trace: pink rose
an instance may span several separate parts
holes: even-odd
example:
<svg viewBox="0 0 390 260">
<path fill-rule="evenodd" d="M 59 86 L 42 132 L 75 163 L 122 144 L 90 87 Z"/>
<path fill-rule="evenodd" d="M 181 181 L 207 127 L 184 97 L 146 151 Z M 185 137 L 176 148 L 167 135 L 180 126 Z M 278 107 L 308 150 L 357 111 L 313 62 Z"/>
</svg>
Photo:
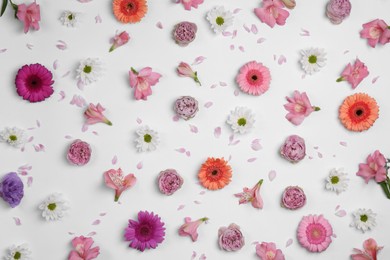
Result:
<svg viewBox="0 0 390 260">
<path fill-rule="evenodd" d="M 181 22 L 176 25 L 173 32 L 173 36 L 177 44 L 181 46 L 186 46 L 194 40 L 196 35 L 197 29 L 197 28 L 196 24 L 189 22 L 184 21 L 186 22 Z"/>
<path fill-rule="evenodd" d="M 183 181 L 182 177 L 178 174 L 176 170 L 172 169 L 167 169 L 167 170 L 160 172 L 159 176 L 158 177 L 158 182 L 159 188 L 162 193 L 166 195 L 171 195 L 179 189 L 180 189 L 184 181 Z"/>
<path fill-rule="evenodd" d="M 351 4 L 349 0 L 329 0 L 331 1 L 327 4 L 326 13 L 327 16 L 333 24 L 340 24 L 345 18 L 349 16 L 351 9 Z"/>
<path fill-rule="evenodd" d="M 288 186 L 284 191 L 282 197 L 282 204 L 285 208 L 289 209 L 294 210 L 298 209 L 304 206 L 306 202 L 306 196 L 304 192 L 300 187 L 296 186 Z"/>
<path fill-rule="evenodd" d="M 240 249 L 244 246 L 245 242 L 244 238 L 239 226 L 233 223 L 234 224 L 231 224 L 227 227 L 222 227 L 218 230 L 219 244 L 220 248 L 221 248 L 227 251 L 236 251 Z"/>
<path fill-rule="evenodd" d="M 285 142 L 282 146 L 280 150 L 282 157 L 293 163 L 296 163 L 302 160 L 306 156 L 305 149 L 306 151 L 305 143 L 304 139 L 296 135 L 292 135 L 287 138 Z"/>
<path fill-rule="evenodd" d="M 91 155 L 91 148 L 89 144 L 85 142 L 78 139 L 77 138 L 70 146 L 68 151 L 67 156 L 68 161 L 72 164 L 81 166 L 86 164 L 89 162 Z"/>
<path fill-rule="evenodd" d="M 174 106 L 174 111 L 175 111 L 177 115 L 186 120 L 187 120 L 194 117 L 198 111 L 198 103 L 196 99 L 192 97 L 188 96 L 183 96 L 176 100 Z"/>
</svg>

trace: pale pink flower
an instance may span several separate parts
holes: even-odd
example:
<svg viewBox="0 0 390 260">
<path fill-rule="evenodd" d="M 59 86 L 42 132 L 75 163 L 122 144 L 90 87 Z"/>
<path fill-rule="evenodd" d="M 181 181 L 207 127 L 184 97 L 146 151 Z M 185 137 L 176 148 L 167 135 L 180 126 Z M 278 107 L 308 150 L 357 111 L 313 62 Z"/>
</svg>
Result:
<svg viewBox="0 0 390 260">
<path fill-rule="evenodd" d="M 353 249 L 356 254 L 352 254 L 351 257 L 354 260 L 377 260 L 377 253 L 384 248 L 382 247 L 384 246 L 378 246 L 376 241 L 374 239 L 370 238 L 366 240 L 365 240 L 363 244 L 364 251 L 355 248 Z"/>
<path fill-rule="evenodd" d="M 260 188 L 263 182 L 263 179 L 261 179 L 252 189 L 246 188 L 248 187 L 243 188 L 243 192 L 235 194 L 234 195 L 234 196 L 239 198 L 239 204 L 245 204 L 249 202 L 251 202 L 252 206 L 255 208 L 263 209 L 263 202 L 262 198 L 260 194 Z"/>
<path fill-rule="evenodd" d="M 332 241 L 331 236 L 333 235 L 333 231 L 332 227 L 328 221 L 328 220 L 323 217 L 323 215 L 307 215 L 309 216 L 304 216 L 299 224 L 297 232 L 297 237 L 300 244 L 310 252 L 322 252 L 328 248 Z"/>
<path fill-rule="evenodd" d="M 198 78 L 196 70 L 195 73 L 190 66 L 190 65 L 184 62 L 181 62 L 177 68 L 178 75 L 182 77 L 189 77 L 193 79 L 194 79 L 194 81 L 200 85 L 202 85 L 201 84 Z"/>
<path fill-rule="evenodd" d="M 110 52 L 111 52 L 117 48 L 121 46 L 122 46 L 128 42 L 130 38 L 129 34 L 125 31 L 124 31 L 119 34 L 117 34 L 111 39 L 112 45 L 109 51 Z"/>
<path fill-rule="evenodd" d="M 293 9 L 296 5 L 296 4 L 295 0 L 281 0 L 285 6 L 286 7 L 289 9 Z"/>
<path fill-rule="evenodd" d="M 286 100 L 289 102 L 283 106 L 289 112 L 286 116 L 286 119 L 290 121 L 292 124 L 296 125 L 300 125 L 306 117 L 310 115 L 313 111 L 318 111 L 321 109 L 318 107 L 312 106 L 306 92 L 301 93 L 298 91 L 294 91 L 293 96 L 294 97 L 286 97 Z"/>
<path fill-rule="evenodd" d="M 245 239 L 241 231 L 239 226 L 233 223 L 227 227 L 223 227 L 219 228 L 218 233 L 218 240 L 220 248 L 230 252 L 231 251 L 237 251 L 241 249 L 245 244 Z"/>
<path fill-rule="evenodd" d="M 273 28 L 275 24 L 282 25 L 284 25 L 289 15 L 288 11 L 283 9 L 284 7 L 284 3 L 279 0 L 263 0 L 263 3 L 261 8 L 255 8 L 254 11 L 256 15 L 261 21 L 261 22 L 265 23 L 271 27 L 272 28 Z"/>
<path fill-rule="evenodd" d="M 94 242 L 93 238 L 89 237 L 79 236 L 81 237 L 77 237 L 73 238 L 72 243 L 74 250 L 71 251 L 68 257 L 68 260 L 89 260 L 97 258 L 100 253 L 100 249 L 99 246 L 92 248 L 91 247 Z"/>
<path fill-rule="evenodd" d="M 327 16 L 333 24 L 339 24 L 347 17 L 348 17 L 351 11 L 351 4 L 349 0 L 330 0 L 327 5 L 326 10 L 326 14 Z"/>
<path fill-rule="evenodd" d="M 341 75 L 341 77 L 336 81 L 339 82 L 345 80 L 349 82 L 352 86 L 353 90 L 354 89 L 359 85 L 362 80 L 368 76 L 369 72 L 365 64 L 358 59 L 357 58 L 355 62 L 352 66 L 350 63 L 346 66 Z"/>
<path fill-rule="evenodd" d="M 374 179 L 378 183 L 385 181 L 386 181 L 387 177 L 386 163 L 386 159 L 383 155 L 379 150 L 376 150 L 372 155 L 368 155 L 366 161 L 366 163 L 360 163 L 359 166 L 359 170 L 356 174 L 357 176 L 361 176 L 365 181 L 367 184 L 370 179 Z"/>
<path fill-rule="evenodd" d="M 205 222 L 209 219 L 206 217 L 202 218 L 192 222 L 190 217 L 186 217 L 185 220 L 185 224 L 182 225 L 179 229 L 179 235 L 182 236 L 190 236 L 193 242 L 197 241 L 198 235 L 197 230 L 201 223 Z"/>
<path fill-rule="evenodd" d="M 99 103 L 96 105 L 90 103 L 85 112 L 84 111 L 84 115 L 86 118 L 87 119 L 86 124 L 90 125 L 93 124 L 100 123 L 100 122 L 104 123 L 108 125 L 112 125 L 111 121 L 108 120 L 103 114 L 103 113 L 105 110 Z"/>
<path fill-rule="evenodd" d="M 265 93 L 269 88 L 270 80 L 271 82 L 271 77 L 269 69 L 261 63 L 254 61 L 252 61 L 247 63 L 241 67 L 239 73 L 236 77 L 236 81 L 242 91 L 249 94 L 254 95 L 261 95 Z"/>
<path fill-rule="evenodd" d="M 361 38 L 365 38 L 368 40 L 368 44 L 372 47 L 375 48 L 375 47 L 378 43 L 378 42 L 383 45 L 384 45 L 390 42 L 390 29 L 388 25 L 382 20 L 380 19 L 376 19 L 372 21 L 364 24 L 363 25 L 363 29 L 360 33 Z"/>
<path fill-rule="evenodd" d="M 104 173 L 104 178 L 106 186 L 110 188 L 115 189 L 115 201 L 118 201 L 119 197 L 121 196 L 122 192 L 132 187 L 136 184 L 136 178 L 133 174 L 129 174 L 126 176 L 124 176 L 122 171 L 120 167 L 118 170 L 111 169 L 105 172 Z"/>
<path fill-rule="evenodd" d="M 258 255 L 261 260 L 285 260 L 285 259 L 284 255 L 280 249 L 277 249 L 275 243 L 271 242 L 270 243 L 266 242 L 262 242 L 261 244 L 257 244 L 256 247 L 256 251 L 257 257 Z"/>
<path fill-rule="evenodd" d="M 147 100 L 147 97 L 152 94 L 151 86 L 153 86 L 158 83 L 160 78 L 162 75 L 158 73 L 152 71 L 152 68 L 148 67 L 146 67 L 137 72 L 133 67 L 129 72 L 129 76 L 130 84 L 131 88 L 135 88 L 134 95 L 135 99 L 138 100 L 140 99 Z"/>
<path fill-rule="evenodd" d="M 182 3 L 185 9 L 185 10 L 189 10 L 192 8 L 190 7 L 197 8 L 199 4 L 201 4 L 205 1 L 203 0 L 179 0 L 179 3 Z"/>
<path fill-rule="evenodd" d="M 21 4 L 17 6 L 17 13 L 16 15 L 19 20 L 23 22 L 24 26 L 24 33 L 28 32 L 30 28 L 32 28 L 38 31 L 40 27 L 38 21 L 39 23 L 41 19 L 40 16 L 40 6 L 34 2 L 27 6 L 25 4 Z"/>
</svg>

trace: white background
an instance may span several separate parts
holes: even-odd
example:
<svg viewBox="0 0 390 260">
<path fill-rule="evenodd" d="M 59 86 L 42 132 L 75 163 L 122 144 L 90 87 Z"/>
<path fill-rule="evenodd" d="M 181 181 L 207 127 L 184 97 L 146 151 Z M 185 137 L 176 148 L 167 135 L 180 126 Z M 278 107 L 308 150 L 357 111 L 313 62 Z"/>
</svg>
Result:
<svg viewBox="0 0 390 260">
<path fill-rule="evenodd" d="M 0 176 L 15 170 L 23 164 L 32 165 L 33 186 L 25 188 L 25 197 L 17 208 L 11 209 L 6 203 L 0 202 L 0 255 L 11 245 L 27 242 L 33 252 L 33 259 L 66 259 L 71 248 L 70 244 L 72 237 L 95 231 L 94 241 L 101 249 L 100 259 L 190 259 L 193 251 L 210 259 L 256 259 L 254 241 L 275 242 L 289 260 L 308 259 L 348 259 L 354 247 L 361 248 L 364 240 L 371 237 L 384 247 L 378 259 L 390 259 L 390 202 L 375 181 L 366 185 L 362 178 L 355 176 L 359 164 L 377 148 L 389 157 L 390 111 L 388 89 L 390 82 L 388 63 L 390 56 L 389 46 L 370 47 L 359 35 L 363 23 L 379 18 L 389 21 L 390 2 L 385 0 L 352 1 L 352 14 L 340 25 L 332 25 L 324 14 L 327 1 L 298 1 L 285 26 L 276 26 L 272 29 L 260 22 L 252 10 L 260 5 L 260 1 L 209 0 L 190 12 L 168 0 L 150 0 L 147 16 L 139 24 L 123 25 L 113 17 L 110 1 L 96 0 L 84 5 L 75 0 L 38 0 L 41 10 L 40 30 L 24 34 L 22 23 L 14 19 L 10 7 L 0 20 L 0 49 L 7 49 L 0 57 L 1 78 L 0 127 L 36 128 L 27 132 L 35 139 L 22 151 L 0 143 Z M 165 241 L 156 249 L 141 253 L 129 247 L 123 236 L 129 218 L 134 220 L 139 210 L 150 210 L 160 215 L 166 226 Z M 345 97 L 358 92 L 367 93 L 376 99 L 380 107 L 380 117 L 369 131 L 358 133 L 348 132 L 338 121 L 338 109 Z M 21 65 L 41 62 L 53 72 L 55 92 L 51 98 L 36 104 L 25 101 L 16 94 L 14 83 L 15 76 Z M 296 239 L 296 230 L 301 217 L 309 214 L 324 214 L 331 224 L 337 237 L 324 253 L 310 253 L 300 246 Z M 270 89 L 264 96 L 233 95 L 238 88 L 234 80 L 240 67 L 251 59 L 261 62 L 270 69 L 272 78 Z M 204 190 L 197 182 L 197 173 L 201 165 L 209 156 L 229 158 L 233 171 L 232 182 L 222 190 L 199 193 Z M 147 101 L 136 101 L 128 82 L 129 67 L 140 69 L 148 65 L 163 75 Z M 294 90 L 306 91 L 313 105 L 321 107 L 321 111 L 313 113 L 297 128 L 285 119 L 285 96 L 290 96 Z M 247 106 L 256 114 L 255 128 L 251 133 L 234 137 L 241 141 L 235 146 L 228 146 L 231 130 L 225 123 L 227 116 L 237 106 Z M 228 31 L 239 31 L 235 39 L 213 33 L 205 17 L 209 9 L 222 4 L 228 10 L 241 9 L 235 16 L 234 24 Z M 90 126 L 88 131 L 82 132 L 84 110 L 69 104 L 74 95 L 80 95 L 93 104 L 99 102 L 107 109 L 105 115 L 113 122 L 113 126 L 99 124 Z M 103 171 L 120 166 L 125 173 L 135 173 L 138 183 L 122 195 L 120 204 L 114 202 L 114 191 L 104 186 Z M 62 192 L 72 207 L 61 222 L 46 222 L 40 215 L 38 204 L 53 192 Z M 75 73 L 79 60 L 98 57 L 103 63 L 105 70 L 99 81 L 81 91 L 77 88 Z M 304 78 L 299 64 L 300 50 L 309 47 L 323 47 L 327 53 L 327 64 L 319 73 Z M 295 166 L 279 157 L 278 150 L 287 135 L 298 134 L 306 140 L 308 156 Z M 247 243 L 239 252 L 226 252 L 219 249 L 217 242 L 218 229 L 231 223 L 239 224 Z M 134 145 L 135 131 L 139 126 L 137 119 L 159 132 L 161 143 L 155 152 L 137 153 Z M 346 65 L 354 61 L 357 56 L 368 66 L 370 74 L 354 91 L 347 82 L 335 82 Z M 72 166 L 66 160 L 66 150 L 72 139 L 78 138 L 89 142 L 93 150 L 91 161 L 83 167 Z M 170 197 L 160 194 L 156 184 L 157 173 L 168 168 L 175 168 L 184 178 L 183 188 Z M 191 95 L 199 101 L 200 110 L 193 120 L 173 122 L 173 101 L 183 95 Z M 294 212 L 280 207 L 281 192 L 289 185 L 300 185 L 308 196 L 306 206 Z M 265 179 L 261 191 L 265 206 L 261 211 L 249 205 L 239 205 L 233 194 L 241 191 L 243 187 L 251 187 L 261 178 Z M 186 47 L 177 46 L 170 35 L 175 23 L 186 20 L 198 24 L 196 40 Z M 350 181 L 348 191 L 339 195 L 325 190 L 325 178 L 333 167 L 343 167 L 349 174 Z M 372 209 L 377 215 L 377 227 L 364 234 L 348 225 L 352 222 L 351 212 L 360 208 Z M 207 216 L 211 220 L 199 228 L 199 240 L 193 243 L 189 237 L 180 237 L 177 232 L 187 216 L 195 219 Z M 181 60 L 191 64 L 198 55 L 208 58 L 201 64 L 194 66 L 203 85 L 199 87 L 190 78 L 179 78 L 174 70 Z M 82 20 L 78 28 L 63 27 L 58 19 L 63 10 L 79 11 Z M 129 43 L 111 53 L 109 39 L 118 31 L 126 30 L 132 36 Z M 254 152 L 250 147 L 251 141 L 260 138 L 263 149 Z M 256 34 L 245 32 L 243 24 L 249 27 L 254 23 L 260 31 Z M 59 39 L 69 44 L 65 51 L 55 48 Z M 344 218 L 335 215 L 337 205 L 348 212 Z M 35 152 L 32 144 L 44 144 L 46 152 Z M 217 126 L 223 128 L 220 138 L 215 138 L 213 132 Z M 189 157 L 174 150 L 183 147 L 192 153 Z M 272 169 L 278 173 L 272 183 L 267 176 Z M 277 59 L 283 54 L 288 62 L 279 66 Z M 200 133 L 191 133 L 189 124 L 197 126 Z M 20 217 L 22 225 L 16 227 L 13 217 Z M 96 15 L 101 15 L 103 22 L 95 24 Z M 311 36 L 301 36 L 302 29 L 308 30 Z M 60 91 L 66 92 L 66 98 L 60 102 Z M 286 248 L 286 241 L 291 238 L 294 244 Z M 111 162 L 114 155 L 119 159 L 115 166 Z M 209 101 L 214 103 L 209 109 L 203 106 Z M 256 43 L 261 36 L 266 39 L 262 44 Z M 101 225 L 91 225 L 97 219 L 101 220 Z M 57 71 L 51 65 L 58 59 Z M 163 30 L 155 26 L 160 20 Z M 177 211 L 178 205 L 185 205 L 184 209 Z M 25 44 L 33 44 L 32 50 L 28 49 Z M 371 80 L 378 76 L 378 80 L 374 85 Z M 220 86 L 219 82 L 226 82 L 228 86 Z M 347 142 L 347 147 L 340 145 L 341 141 Z M 256 157 L 252 164 L 246 160 Z M 142 161 L 142 170 L 136 167 Z M 62 77 L 69 70 L 70 76 Z M 22 177 L 25 185 L 28 177 Z M 37 128 L 36 120 L 42 124 Z"/>
</svg>

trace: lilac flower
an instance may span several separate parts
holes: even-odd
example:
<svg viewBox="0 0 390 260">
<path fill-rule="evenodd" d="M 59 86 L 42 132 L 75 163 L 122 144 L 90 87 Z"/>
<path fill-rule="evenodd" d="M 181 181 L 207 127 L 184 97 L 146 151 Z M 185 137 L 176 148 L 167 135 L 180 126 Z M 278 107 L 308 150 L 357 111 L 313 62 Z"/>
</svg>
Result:
<svg viewBox="0 0 390 260">
<path fill-rule="evenodd" d="M 0 197 L 4 199 L 5 203 L 6 202 L 13 208 L 19 205 L 24 195 L 24 187 L 23 183 L 20 178 L 15 172 L 11 172 L 11 173 L 6 174 L 2 179 L 0 183 Z"/>
</svg>

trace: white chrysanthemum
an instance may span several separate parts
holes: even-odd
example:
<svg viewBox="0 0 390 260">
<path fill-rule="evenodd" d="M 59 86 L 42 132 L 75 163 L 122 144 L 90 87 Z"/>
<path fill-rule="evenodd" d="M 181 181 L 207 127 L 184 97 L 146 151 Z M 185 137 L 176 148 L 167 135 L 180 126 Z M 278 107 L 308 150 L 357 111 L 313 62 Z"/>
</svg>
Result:
<svg viewBox="0 0 390 260">
<path fill-rule="evenodd" d="M 30 260 L 31 251 L 29 249 L 27 244 L 21 244 L 23 245 L 16 246 L 14 245 L 9 248 L 8 247 L 8 252 L 5 256 L 4 259 L 7 260 L 13 260 L 17 259 L 22 260 Z"/>
<path fill-rule="evenodd" d="M 326 62 L 326 57 L 325 59 L 326 54 L 323 49 L 315 48 L 308 48 L 310 49 L 302 50 L 301 53 L 302 57 L 300 61 L 302 66 L 302 67 L 306 74 L 310 74 L 310 75 L 320 70 L 320 68 L 326 65 L 325 60 Z"/>
<path fill-rule="evenodd" d="M 338 194 L 344 191 L 348 188 L 348 184 L 349 180 L 346 176 L 349 175 L 341 168 L 339 169 L 332 169 L 329 174 L 329 175 L 326 179 L 326 184 L 325 186 L 327 190 L 335 191 Z"/>
<path fill-rule="evenodd" d="M 362 230 L 363 233 L 373 228 L 376 224 L 376 215 L 371 209 L 365 210 L 367 209 L 358 209 L 352 213 L 353 217 L 353 222 L 349 225 L 356 228 Z"/>
<path fill-rule="evenodd" d="M 238 133 L 243 134 L 249 132 L 253 127 L 255 120 L 254 121 L 254 116 L 251 111 L 250 109 L 243 107 L 236 107 L 234 111 L 231 111 L 231 113 L 228 118 L 226 122 L 230 125 L 234 133 Z"/>
<path fill-rule="evenodd" d="M 224 7 L 222 6 L 218 6 L 220 7 L 215 7 L 208 12 L 207 17 L 206 17 L 215 33 L 220 33 L 226 30 L 226 28 L 227 28 L 233 24 L 233 16 L 231 12 L 229 11 L 225 11 Z"/>
<path fill-rule="evenodd" d="M 26 136 L 25 131 L 16 127 L 11 127 L 13 128 L 7 127 L 6 126 L 4 130 L 0 132 L 0 141 L 6 142 L 12 146 L 14 147 L 18 147 L 26 142 Z"/>
<path fill-rule="evenodd" d="M 69 11 L 65 11 L 61 14 L 60 19 L 60 20 L 64 26 L 71 27 L 76 27 L 79 21 L 79 13 Z"/>
<path fill-rule="evenodd" d="M 138 137 L 135 141 L 136 143 L 136 147 L 139 153 L 140 152 L 152 151 L 156 150 L 157 146 L 159 143 L 158 133 L 147 126 L 143 126 L 136 131 Z"/>
<path fill-rule="evenodd" d="M 42 210 L 42 217 L 43 217 L 48 221 L 56 221 L 62 219 L 69 208 L 66 201 L 63 199 L 62 194 L 56 193 L 54 193 L 49 196 L 39 205 L 39 209 Z"/>
<path fill-rule="evenodd" d="M 102 65 L 98 58 L 87 58 L 89 59 L 82 60 L 77 70 L 77 75 L 76 77 L 82 84 L 87 85 L 92 83 L 98 80 L 102 71 Z"/>
</svg>

